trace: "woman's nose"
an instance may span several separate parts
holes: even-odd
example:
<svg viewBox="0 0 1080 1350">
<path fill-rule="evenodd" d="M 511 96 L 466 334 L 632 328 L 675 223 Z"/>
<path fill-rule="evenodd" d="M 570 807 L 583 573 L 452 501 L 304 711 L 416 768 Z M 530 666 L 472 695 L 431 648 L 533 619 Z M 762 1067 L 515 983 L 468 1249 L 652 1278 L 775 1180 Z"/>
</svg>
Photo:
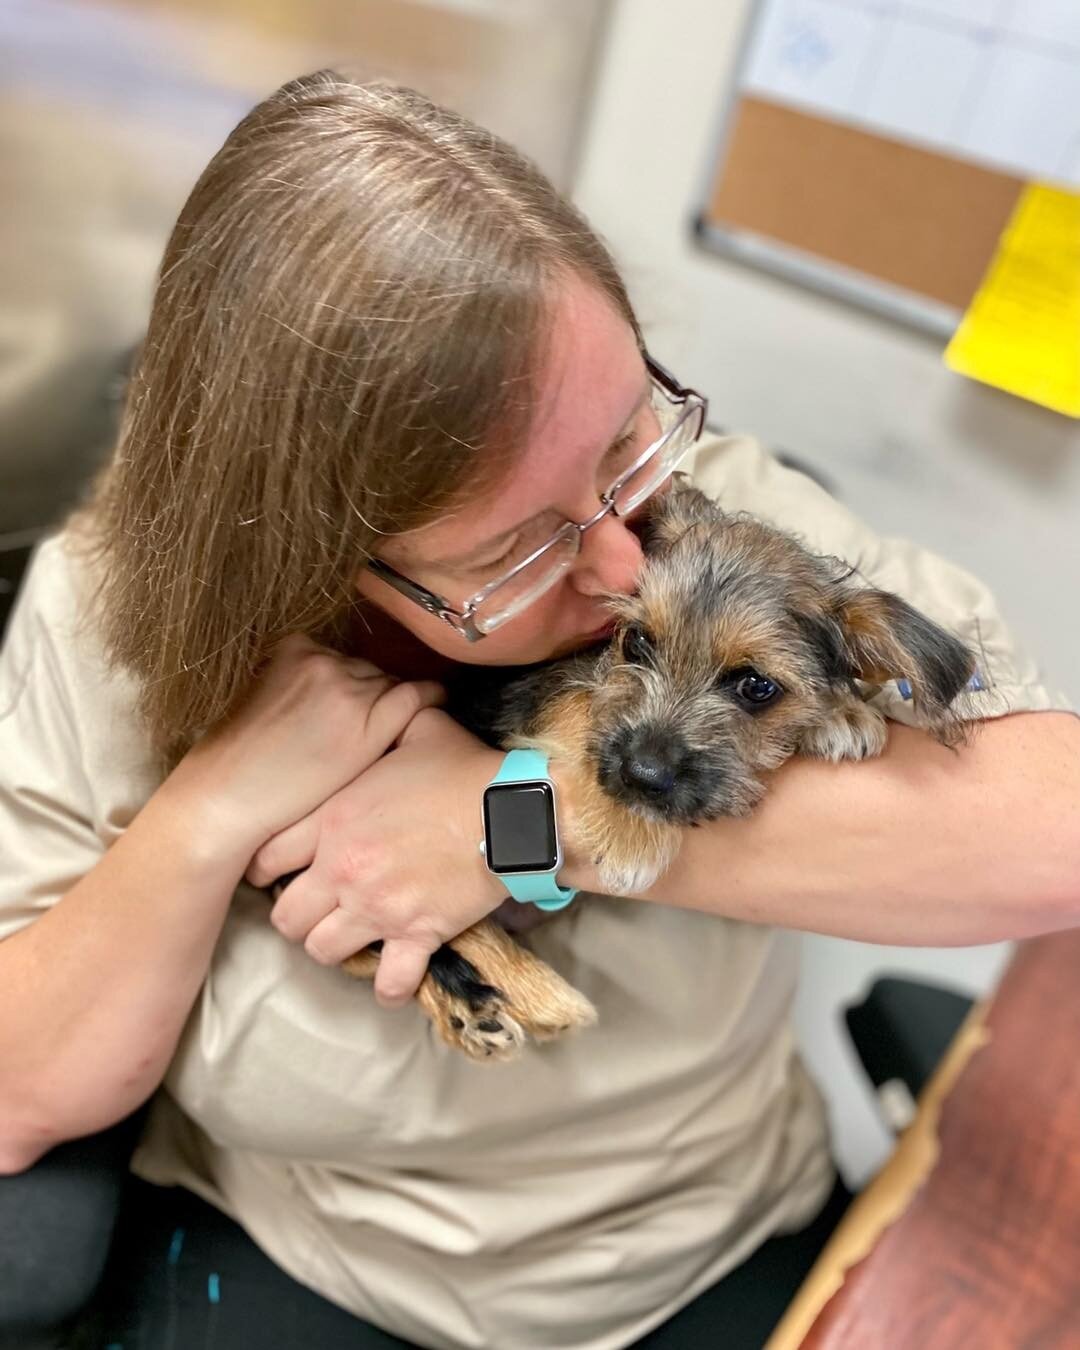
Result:
<svg viewBox="0 0 1080 1350">
<path fill-rule="evenodd" d="M 573 584 L 583 595 L 601 595 L 606 593 L 629 594 L 635 591 L 643 554 L 640 541 L 623 520 L 608 514 L 583 535 L 581 554 L 572 575 Z"/>
</svg>

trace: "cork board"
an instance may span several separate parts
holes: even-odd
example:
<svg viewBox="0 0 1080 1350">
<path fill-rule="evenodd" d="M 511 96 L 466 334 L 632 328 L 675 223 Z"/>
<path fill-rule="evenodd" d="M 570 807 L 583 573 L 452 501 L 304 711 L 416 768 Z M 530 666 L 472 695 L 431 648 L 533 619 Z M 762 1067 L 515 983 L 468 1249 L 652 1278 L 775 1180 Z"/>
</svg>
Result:
<svg viewBox="0 0 1080 1350">
<path fill-rule="evenodd" d="M 735 101 L 697 226 L 702 242 L 800 281 L 943 334 L 949 334 L 973 295 L 1024 184 L 1020 178 L 747 94 Z"/>
</svg>

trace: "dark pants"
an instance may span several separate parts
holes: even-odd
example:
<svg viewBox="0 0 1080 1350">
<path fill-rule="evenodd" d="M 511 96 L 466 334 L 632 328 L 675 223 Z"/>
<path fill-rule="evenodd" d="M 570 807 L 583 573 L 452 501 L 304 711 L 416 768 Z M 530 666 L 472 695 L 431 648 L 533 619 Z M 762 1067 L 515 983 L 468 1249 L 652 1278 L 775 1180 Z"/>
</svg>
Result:
<svg viewBox="0 0 1080 1350">
<path fill-rule="evenodd" d="M 136 1350 L 389 1350 L 410 1344 L 363 1322 L 289 1278 L 233 1222 L 183 1188 L 161 1189 L 132 1177 L 107 1275 L 99 1345 Z M 652 1350 L 687 1350 L 722 1345 L 728 1350 L 760 1350 L 851 1198 L 839 1180 L 821 1215 L 801 1233 L 769 1240 L 744 1264 L 636 1345 Z"/>
</svg>

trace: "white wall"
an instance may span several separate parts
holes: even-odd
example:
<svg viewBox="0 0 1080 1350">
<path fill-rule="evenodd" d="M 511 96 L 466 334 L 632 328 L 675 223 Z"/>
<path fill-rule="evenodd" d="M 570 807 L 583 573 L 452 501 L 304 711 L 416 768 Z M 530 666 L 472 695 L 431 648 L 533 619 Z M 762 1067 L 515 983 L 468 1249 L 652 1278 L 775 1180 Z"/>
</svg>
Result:
<svg viewBox="0 0 1080 1350">
<path fill-rule="evenodd" d="M 1080 424 L 965 380 L 943 368 L 940 343 L 701 251 L 691 238 L 690 221 L 701 198 L 718 116 L 748 5 L 742 0 L 617 0 L 575 191 L 576 199 L 611 245 L 624 270 L 656 355 L 712 398 L 712 420 L 731 429 L 748 430 L 810 462 L 830 478 L 838 494 L 878 529 L 915 538 L 969 567 L 993 584 L 1014 627 L 1043 663 L 1051 681 L 1080 705 Z M 878 968 L 921 970 L 979 990 L 988 987 L 1006 954 L 1001 947 L 965 952 L 902 952 L 814 938 L 807 941 L 805 988 L 797 1011 L 806 1054 L 829 1090 L 840 1157 L 849 1175 L 860 1180 L 883 1155 L 887 1143 L 833 1023 L 834 1010 Z"/>
</svg>

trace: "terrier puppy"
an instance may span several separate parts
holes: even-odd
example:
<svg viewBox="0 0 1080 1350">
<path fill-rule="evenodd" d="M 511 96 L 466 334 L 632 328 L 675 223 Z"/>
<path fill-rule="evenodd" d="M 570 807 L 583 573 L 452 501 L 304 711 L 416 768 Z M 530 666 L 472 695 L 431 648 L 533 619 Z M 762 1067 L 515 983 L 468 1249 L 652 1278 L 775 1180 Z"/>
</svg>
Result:
<svg viewBox="0 0 1080 1350">
<path fill-rule="evenodd" d="M 618 625 L 610 642 L 531 669 L 470 673 L 468 684 L 451 691 L 450 711 L 469 728 L 494 745 L 539 747 L 561 765 L 570 785 L 578 842 L 596 861 L 604 892 L 631 895 L 650 886 L 672 862 L 685 826 L 751 812 L 766 790 L 766 775 L 796 753 L 836 761 L 877 756 L 887 741 L 885 717 L 865 699 L 889 679 L 909 681 L 918 722 L 943 744 L 955 745 L 965 734 L 957 703 L 974 671 L 973 657 L 964 645 L 892 593 L 866 587 L 841 560 L 811 554 L 790 536 L 745 515 L 727 514 L 681 479 L 652 503 L 643 538 L 646 557 L 637 594 L 610 600 Z M 513 1058 L 529 1034 L 541 1041 L 596 1020 L 592 1004 L 494 923 L 485 920 L 436 952 L 417 997 L 445 1042 L 482 1061 Z M 350 974 L 372 977 L 378 960 L 376 943 L 343 963 Z"/>
</svg>

